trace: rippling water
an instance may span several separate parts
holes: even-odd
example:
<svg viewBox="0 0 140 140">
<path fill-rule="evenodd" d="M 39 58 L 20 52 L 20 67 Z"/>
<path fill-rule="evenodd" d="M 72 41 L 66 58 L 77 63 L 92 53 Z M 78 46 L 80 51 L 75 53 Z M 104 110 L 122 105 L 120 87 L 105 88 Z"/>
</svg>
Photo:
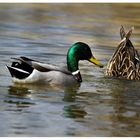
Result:
<svg viewBox="0 0 140 140">
<path fill-rule="evenodd" d="M 106 64 L 111 56 L 120 40 L 119 31 L 120 26 L 123 25 L 128 29 L 132 26 L 136 27 L 131 38 L 136 48 L 140 51 L 140 21 L 139 17 L 140 13 L 140 4 L 0 4 L 0 77 L 0 136 L 140 136 L 140 100 L 139 81 L 129 81 L 104 77 L 105 68 L 101 69 L 85 61 L 80 63 L 80 67 L 83 79 L 82 84 L 78 87 L 61 88 L 59 87 L 50 87 L 47 85 L 17 85 L 12 82 L 10 75 L 5 66 L 6 64 L 10 65 L 10 58 L 23 55 L 40 61 L 57 65 L 64 66 L 66 61 L 66 54 L 68 49 L 74 42 L 81 41 L 85 42 L 91 46 L 93 53 L 102 63 Z"/>
</svg>

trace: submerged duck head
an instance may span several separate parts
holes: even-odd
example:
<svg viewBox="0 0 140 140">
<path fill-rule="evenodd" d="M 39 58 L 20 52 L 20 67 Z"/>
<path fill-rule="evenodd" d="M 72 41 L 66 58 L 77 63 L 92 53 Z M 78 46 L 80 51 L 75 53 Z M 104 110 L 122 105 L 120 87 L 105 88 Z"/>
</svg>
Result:
<svg viewBox="0 0 140 140">
<path fill-rule="evenodd" d="M 78 62 L 81 60 L 86 60 L 102 68 L 103 66 L 104 65 L 100 63 L 92 54 L 90 47 L 86 44 L 82 42 L 78 42 L 74 44 L 69 48 L 67 55 L 67 66 L 69 71 L 71 72 L 74 77 L 78 82 L 82 82 L 82 80 L 80 72 L 78 66 Z"/>
</svg>

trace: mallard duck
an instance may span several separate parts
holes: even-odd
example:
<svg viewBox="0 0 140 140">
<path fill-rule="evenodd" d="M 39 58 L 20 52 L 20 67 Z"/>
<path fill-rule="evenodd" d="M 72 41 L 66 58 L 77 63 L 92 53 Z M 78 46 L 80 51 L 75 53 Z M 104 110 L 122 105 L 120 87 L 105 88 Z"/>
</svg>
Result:
<svg viewBox="0 0 140 140">
<path fill-rule="evenodd" d="M 123 25 L 120 29 L 121 42 L 119 44 L 115 52 L 112 56 L 107 65 L 107 68 L 105 74 L 108 76 L 112 76 L 116 77 L 123 78 L 131 80 L 140 80 L 140 58 L 138 52 L 134 47 L 132 43 L 129 39 L 132 33 L 133 28 L 132 28 L 126 33 L 123 27 Z"/>
<path fill-rule="evenodd" d="M 43 63 L 26 57 L 12 58 L 16 61 L 13 61 L 11 66 L 7 66 L 7 67 L 9 70 L 14 82 L 19 83 L 26 83 L 45 82 L 56 84 L 64 84 L 62 85 L 68 84 L 68 85 L 72 83 L 73 84 L 82 82 L 82 78 L 79 70 L 79 66 L 78 64 L 79 60 L 87 60 L 92 63 L 100 67 L 103 67 L 103 64 L 102 64 L 97 60 L 95 58 L 92 54 L 90 47 L 86 44 L 81 42 L 77 42 L 70 47 L 67 54 L 67 68 L 63 68 L 56 66 L 48 64 Z"/>
</svg>

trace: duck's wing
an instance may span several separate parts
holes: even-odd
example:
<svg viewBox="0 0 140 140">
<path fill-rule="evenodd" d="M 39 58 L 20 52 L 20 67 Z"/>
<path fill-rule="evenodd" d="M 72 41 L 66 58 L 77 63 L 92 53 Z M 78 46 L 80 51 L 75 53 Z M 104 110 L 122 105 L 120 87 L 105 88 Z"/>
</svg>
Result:
<svg viewBox="0 0 140 140">
<path fill-rule="evenodd" d="M 43 63 L 26 57 L 21 56 L 23 57 L 13 58 L 11 58 L 17 61 L 19 61 L 20 65 L 19 69 L 21 68 L 23 70 L 29 73 L 30 73 L 28 69 L 35 69 L 41 72 L 57 71 L 59 71 L 63 73 L 70 74 L 71 76 L 71 74 L 67 69 L 58 67 L 53 65 Z M 15 61 L 12 65 L 15 63 L 16 63 Z M 23 65 L 22 67 L 20 66 Z"/>
<path fill-rule="evenodd" d="M 134 47 L 132 43 L 129 39 L 132 33 L 133 28 L 131 28 L 126 34 L 123 27 L 121 27 L 120 31 L 120 35 L 122 39 L 118 46 L 116 51 L 115 52 L 112 56 L 108 63 L 106 71 L 106 75 L 111 76 L 120 77 L 130 79 L 138 79 L 138 76 L 135 75 L 139 74 L 136 72 L 139 67 L 140 63 L 139 59 L 139 55 L 137 51 Z"/>
<path fill-rule="evenodd" d="M 13 61 L 11 66 L 7 66 L 8 69 L 12 77 L 15 77 L 19 79 L 23 79 L 27 77 L 32 73 L 34 68 L 27 64 L 27 63 L 17 60 L 15 61 Z"/>
</svg>

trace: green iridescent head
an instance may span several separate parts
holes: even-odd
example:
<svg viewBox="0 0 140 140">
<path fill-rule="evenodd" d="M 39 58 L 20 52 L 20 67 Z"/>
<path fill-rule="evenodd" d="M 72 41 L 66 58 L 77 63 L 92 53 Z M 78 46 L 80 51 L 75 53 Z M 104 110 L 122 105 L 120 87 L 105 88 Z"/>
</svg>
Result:
<svg viewBox="0 0 140 140">
<path fill-rule="evenodd" d="M 77 81 L 81 82 L 82 80 L 79 69 L 78 64 L 79 60 L 87 60 L 92 63 L 93 63 L 98 66 L 101 67 L 103 67 L 103 65 L 97 60 L 95 58 L 92 54 L 90 47 L 86 44 L 82 42 L 78 42 L 74 44 L 69 48 L 67 55 L 67 67 L 70 72 L 74 75 Z"/>
</svg>

